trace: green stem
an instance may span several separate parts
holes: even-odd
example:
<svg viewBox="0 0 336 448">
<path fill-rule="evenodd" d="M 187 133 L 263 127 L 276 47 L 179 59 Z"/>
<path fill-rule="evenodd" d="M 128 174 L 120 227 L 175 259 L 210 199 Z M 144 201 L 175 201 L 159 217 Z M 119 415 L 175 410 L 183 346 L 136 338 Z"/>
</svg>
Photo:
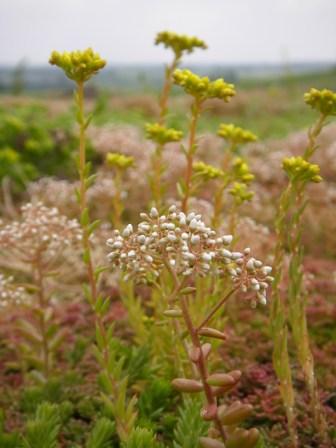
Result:
<svg viewBox="0 0 336 448">
<path fill-rule="evenodd" d="M 160 110 L 160 115 L 159 122 L 162 126 L 163 125 L 165 124 L 165 120 L 168 108 L 168 102 L 170 93 L 172 86 L 172 75 L 177 66 L 179 62 L 179 58 L 175 55 L 173 60 L 171 64 L 166 68 L 165 74 L 165 78 L 163 87 L 159 102 Z"/>
<path fill-rule="evenodd" d="M 38 256 L 35 264 L 36 272 L 36 282 L 38 289 L 38 301 L 39 307 L 38 311 L 39 315 L 39 324 L 42 342 L 43 371 L 44 373 L 45 379 L 48 379 L 50 371 L 50 357 L 48 339 L 47 335 L 46 314 L 47 302 L 45 297 L 44 282 L 44 278 L 42 266 L 40 256 Z"/>
<path fill-rule="evenodd" d="M 156 208 L 160 210 L 162 206 L 162 195 L 163 191 L 162 184 L 162 173 L 163 171 L 162 156 L 164 145 L 158 144 L 152 157 L 152 162 L 153 176 L 151 179 L 151 186 L 152 194 Z"/>
<path fill-rule="evenodd" d="M 121 200 L 122 182 L 122 173 L 120 169 L 116 168 L 115 173 L 114 180 L 115 190 L 115 194 L 112 201 L 113 211 L 113 219 L 112 219 L 114 227 L 115 228 L 120 230 L 122 227 L 122 215 L 124 210 L 123 203 L 122 198 Z"/>
<path fill-rule="evenodd" d="M 186 156 L 187 164 L 185 174 L 184 196 L 182 202 L 182 211 L 187 214 L 188 208 L 188 202 L 190 198 L 192 187 L 193 164 L 195 151 L 196 135 L 197 126 L 201 111 L 202 102 L 199 99 L 195 98 L 194 103 L 192 107 L 192 113 L 189 130 L 189 135 L 188 146 Z"/>
<path fill-rule="evenodd" d="M 79 165 L 80 187 L 80 213 L 82 217 L 85 212 L 87 207 L 86 192 L 86 143 L 85 126 L 84 103 L 84 82 L 77 82 L 78 92 L 78 107 L 79 129 Z M 97 288 L 92 258 L 90 241 L 89 240 L 89 236 L 88 225 L 82 225 L 83 237 L 83 248 L 86 258 L 85 263 L 86 261 L 88 279 L 91 293 L 91 300 L 94 305 L 97 300 Z"/>
<path fill-rule="evenodd" d="M 84 258 L 87 269 L 87 274 L 90 290 L 90 302 L 95 315 L 95 321 L 96 327 L 102 341 L 102 347 L 100 350 L 102 357 L 102 364 L 113 392 L 112 401 L 117 402 L 119 398 L 118 382 L 114 377 L 111 370 L 112 368 L 113 353 L 110 353 L 109 339 L 102 314 L 96 310 L 98 295 L 96 279 L 92 257 L 90 240 L 89 223 L 89 218 L 87 223 L 82 223 L 82 228 L 83 236 L 82 241 L 84 254 Z M 87 208 L 86 189 L 87 172 L 86 159 L 86 129 L 84 109 L 84 82 L 77 82 L 78 117 L 79 129 L 79 166 L 80 188 L 79 198 L 81 218 L 86 213 L 89 215 Z M 124 418 L 127 413 L 125 409 L 122 409 L 123 415 L 120 415 L 116 412 L 114 416 L 119 430 L 119 435 L 124 441 L 131 429 L 128 419 Z"/>
<path fill-rule="evenodd" d="M 237 286 L 228 292 L 214 307 L 209 313 L 199 326 L 197 328 L 197 332 L 207 324 L 209 323 L 216 313 L 228 300 L 239 288 L 241 286 Z"/>
<path fill-rule="evenodd" d="M 164 145 L 158 144 L 152 157 L 152 161 L 153 177 L 151 181 L 151 188 L 155 206 L 160 210 L 162 205 L 162 172 L 163 174 L 162 156 Z M 165 125 L 168 108 L 168 101 L 172 86 L 172 75 L 178 64 L 179 58 L 175 55 L 173 60 L 171 64 L 167 67 L 165 71 L 165 77 L 162 91 L 159 102 L 160 109 L 159 124 L 161 125 Z"/>
</svg>

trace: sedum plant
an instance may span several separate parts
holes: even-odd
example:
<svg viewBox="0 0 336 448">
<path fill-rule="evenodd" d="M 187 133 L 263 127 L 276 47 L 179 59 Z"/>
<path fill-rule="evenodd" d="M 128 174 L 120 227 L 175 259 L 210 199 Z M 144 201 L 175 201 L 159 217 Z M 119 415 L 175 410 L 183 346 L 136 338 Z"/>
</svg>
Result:
<svg viewBox="0 0 336 448">
<path fill-rule="evenodd" d="M 111 446 L 112 439 L 115 433 L 115 426 L 113 422 L 105 417 L 101 417 L 103 418 L 98 419 L 95 424 L 90 434 L 86 444 L 85 448 L 110 448 Z"/>
<path fill-rule="evenodd" d="M 229 446 L 254 447 L 258 440 L 258 430 L 242 430 L 237 427 L 252 410 L 250 406 L 235 401 L 231 406 L 219 405 L 218 398 L 224 395 L 239 382 L 241 371 L 224 372 L 210 372 L 208 368 L 208 360 L 212 347 L 211 343 L 203 341 L 215 339 L 223 340 L 227 336 L 220 330 L 212 327 L 210 323 L 217 312 L 221 310 L 225 302 L 238 290 L 247 293 L 253 307 L 258 302 L 265 304 L 268 285 L 272 280 L 270 276 L 271 268 L 250 256 L 250 251 L 247 247 L 243 253 L 230 251 L 229 246 L 232 240 L 232 236 L 217 237 L 215 231 L 205 225 L 200 216 L 193 213 L 186 214 L 177 210 L 175 206 L 171 206 L 167 215 L 159 215 L 157 209 L 152 208 L 149 214 L 141 214 L 142 220 L 135 231 L 130 224 L 122 232 L 115 230 L 113 236 L 106 243 L 112 249 L 108 256 L 113 267 L 118 267 L 124 272 L 125 278 L 156 285 L 159 277 L 168 272 L 173 282 L 173 287 L 165 301 L 166 309 L 164 316 L 173 320 L 175 330 L 181 338 L 180 328 L 183 327 L 189 336 L 189 342 L 183 345 L 192 368 L 192 377 L 175 378 L 172 383 L 175 388 L 185 393 L 204 393 L 204 403 L 201 413 L 203 420 L 213 423 L 208 437 L 200 440 L 205 448 L 213 446 L 222 447 Z M 228 290 L 215 306 L 210 309 L 200 322 L 194 322 L 190 310 L 190 303 L 194 298 L 193 282 L 199 277 L 204 277 L 214 275 L 222 278 Z"/>
<path fill-rule="evenodd" d="M 123 359 L 118 357 L 114 349 L 113 334 L 113 327 L 106 328 L 104 319 L 109 309 L 110 303 L 109 298 L 105 298 L 99 294 L 98 281 L 104 268 L 94 266 L 94 261 L 92 256 L 91 237 L 99 225 L 99 221 L 90 222 L 89 210 L 87 204 L 87 189 L 95 181 L 95 176 L 90 174 L 91 165 L 86 160 L 86 132 L 91 120 L 91 116 L 86 117 L 84 107 L 84 84 L 95 75 L 106 65 L 105 61 L 89 47 L 87 50 L 61 53 L 53 52 L 50 58 L 50 63 L 62 69 L 68 78 L 74 81 L 76 85 L 75 102 L 77 109 L 76 117 L 79 128 L 79 149 L 78 170 L 80 181 L 80 189 L 76 192 L 80 209 L 80 219 L 83 235 L 83 260 L 86 266 L 89 287 L 85 289 L 85 294 L 91 306 L 95 316 L 96 334 L 96 342 L 95 353 L 102 370 L 99 377 L 99 381 L 103 391 L 103 399 L 108 410 L 113 416 L 116 422 L 117 433 L 121 440 L 126 440 L 131 432 L 136 418 L 136 412 L 135 408 L 136 398 L 131 398 L 128 402 L 127 391 L 127 379 L 124 375 L 123 368 Z M 110 154 L 109 163 L 123 169 L 130 165 L 131 161 L 123 156 Z"/>
<path fill-rule="evenodd" d="M 167 31 L 163 31 L 158 33 L 155 40 L 155 45 L 164 45 L 164 47 L 172 50 L 174 56 L 172 62 L 166 66 L 164 83 L 160 100 L 160 123 L 162 126 L 165 122 L 165 118 L 168 110 L 168 100 L 172 85 L 172 77 L 173 73 L 180 63 L 182 58 L 185 54 L 189 54 L 193 53 L 195 49 L 199 48 L 202 49 L 208 48 L 204 41 L 194 36 L 189 36 Z"/>
<path fill-rule="evenodd" d="M 197 149 L 196 134 L 198 121 L 202 111 L 202 106 L 207 99 L 216 98 L 228 102 L 235 95 L 234 84 L 227 83 L 221 78 L 211 82 L 208 77 L 201 77 L 186 69 L 182 70 L 176 69 L 173 74 L 173 80 L 175 84 L 183 88 L 185 92 L 193 97 L 193 102 L 191 108 L 191 118 L 189 128 L 189 134 L 187 147 L 184 151 L 187 163 L 184 181 L 179 184 L 179 191 L 182 201 L 182 211 L 187 213 L 188 207 L 188 203 L 191 195 L 192 187 L 193 170 L 194 156 Z"/>
<path fill-rule="evenodd" d="M 199 410 L 201 406 L 201 401 L 199 397 L 191 396 L 184 399 L 182 404 L 179 408 L 179 413 L 177 423 L 174 432 L 174 439 L 173 448 L 193 448 L 199 445 L 199 440 L 202 436 L 206 436 L 209 428 L 209 422 L 204 421 L 201 416 Z"/>
<path fill-rule="evenodd" d="M 290 434 L 293 446 L 299 446 L 295 426 L 295 416 L 294 412 L 295 396 L 287 344 L 288 344 L 288 328 L 285 305 L 281 298 L 280 287 L 284 269 L 285 250 L 289 250 L 289 286 L 287 298 L 288 312 L 288 319 L 296 348 L 297 356 L 309 391 L 315 424 L 322 440 L 326 441 L 327 435 L 324 418 L 317 389 L 313 356 L 310 345 L 306 314 L 306 297 L 303 285 L 303 271 L 302 267 L 303 249 L 301 241 L 302 225 L 302 218 L 306 204 L 305 189 L 310 182 L 318 182 L 322 180 L 319 166 L 309 161 L 318 148 L 317 139 L 321 132 L 328 116 L 336 114 L 336 94 L 328 90 L 311 89 L 304 97 L 306 103 L 319 112 L 320 116 L 314 126 L 308 132 L 308 145 L 303 155 L 284 159 L 283 168 L 288 178 L 288 184 L 281 196 L 276 220 L 277 242 L 274 259 L 274 266 L 276 273 L 275 280 L 273 284 L 273 300 L 271 318 L 271 326 L 274 346 L 273 363 L 279 380 L 281 395 L 285 406 Z"/>
<path fill-rule="evenodd" d="M 58 406 L 56 405 L 45 402 L 38 407 L 35 418 L 27 422 L 26 427 L 26 432 L 23 441 L 22 447 L 27 448 L 57 448 L 60 446 L 58 442 L 58 437 L 61 426 L 61 421 Z"/>
<path fill-rule="evenodd" d="M 164 172 L 164 167 L 162 163 L 162 158 L 164 146 L 170 142 L 180 141 L 182 137 L 182 133 L 176 129 L 166 127 L 166 118 L 168 111 L 168 102 L 170 93 L 172 86 L 172 78 L 175 70 L 181 62 L 183 55 L 192 53 L 196 48 L 206 49 L 207 47 L 204 41 L 196 37 L 178 34 L 173 32 L 164 31 L 157 34 L 155 41 L 155 45 L 161 45 L 172 50 L 174 55 L 173 60 L 166 66 L 163 86 L 159 102 L 159 106 L 160 110 L 158 123 L 146 124 L 146 136 L 155 143 L 155 150 L 152 156 L 152 174 L 149 178 L 154 204 L 160 209 L 162 206 L 162 198 L 164 193 L 164 189 L 162 185 L 162 175 Z"/>
</svg>

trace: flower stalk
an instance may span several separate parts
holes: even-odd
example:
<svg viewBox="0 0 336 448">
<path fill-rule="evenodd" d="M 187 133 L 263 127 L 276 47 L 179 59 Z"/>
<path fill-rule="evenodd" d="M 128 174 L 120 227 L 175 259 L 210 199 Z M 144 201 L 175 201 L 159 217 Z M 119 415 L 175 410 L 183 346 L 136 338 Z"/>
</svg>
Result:
<svg viewBox="0 0 336 448">
<path fill-rule="evenodd" d="M 107 329 L 104 321 L 110 305 L 110 300 L 101 296 L 98 292 L 97 284 L 100 276 L 104 269 L 94 267 L 90 238 L 99 225 L 99 221 L 90 222 L 89 210 L 87 206 L 86 192 L 95 179 L 94 175 L 90 175 L 90 165 L 86 160 L 86 130 L 90 123 L 91 116 L 86 118 L 84 108 L 84 83 L 105 66 L 106 62 L 90 49 L 81 52 L 63 53 L 53 52 L 50 59 L 50 63 L 63 69 L 67 76 L 75 82 L 77 89 L 75 95 L 75 99 L 77 107 L 77 122 L 79 126 L 79 159 L 78 166 L 80 185 L 77 195 L 80 208 L 80 221 L 82 229 L 83 260 L 87 270 L 88 286 L 85 290 L 85 295 L 91 306 L 95 316 L 96 340 L 95 354 L 102 369 L 99 379 L 103 392 L 103 397 L 105 404 L 115 418 L 117 431 L 121 440 L 126 441 L 132 431 L 136 418 L 135 405 L 136 401 L 135 396 L 127 402 L 127 379 L 123 375 L 122 367 L 123 363 L 117 359 L 113 347 L 113 327 L 111 326 Z M 122 155 L 112 155 L 113 162 L 125 166 L 129 166 L 130 161 Z"/>
</svg>

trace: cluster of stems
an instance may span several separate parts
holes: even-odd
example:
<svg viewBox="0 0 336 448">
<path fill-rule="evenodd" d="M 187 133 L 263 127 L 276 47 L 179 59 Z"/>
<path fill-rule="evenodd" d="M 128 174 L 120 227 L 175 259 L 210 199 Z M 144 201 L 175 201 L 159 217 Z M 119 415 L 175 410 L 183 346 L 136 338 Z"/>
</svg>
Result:
<svg viewBox="0 0 336 448">
<path fill-rule="evenodd" d="M 173 74 L 181 62 L 182 58 L 185 53 L 192 53 L 197 48 L 206 48 L 206 44 L 198 38 L 167 32 L 162 32 L 157 35 L 156 40 L 156 44 L 164 44 L 165 48 L 170 48 L 173 52 L 173 56 L 172 60 L 165 68 L 164 80 L 162 89 L 159 100 L 159 117 L 158 124 L 165 127 L 167 124 L 168 103 L 173 83 Z M 152 159 L 152 164 L 153 172 L 151 184 L 153 200 L 156 207 L 160 210 L 162 206 L 162 196 L 164 191 L 162 183 L 162 175 L 164 171 L 162 160 L 164 145 L 164 143 L 157 143 Z"/>
<path fill-rule="evenodd" d="M 310 396 L 312 412 L 316 428 L 322 440 L 326 440 L 327 435 L 325 421 L 318 393 L 314 369 L 314 361 L 309 340 L 306 313 L 306 296 L 303 285 L 303 277 L 302 262 L 303 250 L 301 241 L 302 227 L 302 219 L 305 207 L 305 189 L 307 182 L 294 180 L 290 178 L 287 186 L 281 196 L 276 219 L 277 242 L 274 255 L 274 269 L 276 273 L 273 288 L 271 315 L 271 329 L 274 347 L 273 356 L 273 363 L 279 382 L 281 394 L 285 407 L 292 446 L 297 447 L 299 442 L 297 436 L 295 410 L 295 395 L 288 345 L 289 325 L 296 349 L 299 363 L 302 369 Z M 317 149 L 317 138 L 321 132 L 327 116 L 322 113 L 315 125 L 310 129 L 308 134 L 309 142 L 304 154 L 303 159 L 308 162 Z M 285 257 L 287 249 L 289 253 L 289 284 L 287 300 L 288 308 L 286 312 L 286 305 L 281 296 L 281 285 L 283 278 Z"/>
<path fill-rule="evenodd" d="M 172 268 L 167 264 L 167 268 L 171 275 L 174 285 L 173 291 L 167 300 L 169 307 L 164 315 L 173 319 L 175 329 L 181 337 L 180 318 L 190 337 L 191 345 L 184 343 L 187 356 L 192 366 L 192 379 L 186 378 L 175 378 L 172 383 L 177 390 L 188 393 L 198 393 L 203 392 L 205 397 L 205 403 L 201 411 L 201 415 L 204 420 L 212 423 L 208 437 L 201 437 L 200 442 L 204 448 L 224 448 L 232 443 L 237 443 L 243 448 L 253 448 L 259 440 L 259 434 L 256 429 L 246 430 L 239 429 L 238 425 L 252 412 L 252 406 L 243 404 L 238 401 L 233 403 L 229 406 L 219 405 L 218 400 L 237 385 L 242 373 L 238 370 L 225 373 L 219 372 L 209 373 L 208 358 L 212 347 L 210 342 L 203 343 L 202 338 L 225 340 L 226 334 L 209 325 L 218 312 L 240 287 L 236 286 L 229 290 L 207 314 L 197 326 L 193 321 L 190 309 L 190 302 L 196 299 L 192 296 L 194 288 L 186 288 L 186 280 L 180 280 Z"/>
</svg>

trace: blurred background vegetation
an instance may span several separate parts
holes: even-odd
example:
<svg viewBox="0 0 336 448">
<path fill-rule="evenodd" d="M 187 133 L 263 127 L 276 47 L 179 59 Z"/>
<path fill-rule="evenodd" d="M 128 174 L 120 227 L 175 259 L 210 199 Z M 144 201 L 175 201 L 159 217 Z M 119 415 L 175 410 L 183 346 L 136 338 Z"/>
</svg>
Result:
<svg viewBox="0 0 336 448">
<path fill-rule="evenodd" d="M 74 175 L 72 159 L 77 143 L 73 120 L 72 99 L 72 85 L 58 71 L 47 68 L 30 67 L 21 62 L 14 68 L 0 68 L 0 181 L 9 176 L 17 188 L 22 188 L 27 182 L 45 175 L 54 175 L 71 179 Z M 272 65 L 221 66 L 209 65 L 190 66 L 196 73 L 207 74 L 212 78 L 221 77 L 236 84 L 238 94 L 228 105 L 215 100 L 208 102 L 200 124 L 201 132 L 215 132 L 221 122 L 233 122 L 254 131 L 261 140 L 284 137 L 290 133 L 307 127 L 313 121 L 313 112 L 303 103 L 303 93 L 311 87 L 336 89 L 336 68 L 330 64 L 297 64 L 292 67 Z M 119 66 L 108 68 L 87 86 L 88 107 L 94 112 L 93 125 L 132 125 L 142 129 L 146 122 L 155 121 L 158 115 L 157 101 L 164 71 L 164 66 Z M 180 130 L 187 130 L 189 100 L 177 88 L 172 95 L 172 109 L 174 113 L 169 115 L 168 124 Z M 94 159 L 94 143 L 90 144 L 91 155 Z"/>
</svg>

